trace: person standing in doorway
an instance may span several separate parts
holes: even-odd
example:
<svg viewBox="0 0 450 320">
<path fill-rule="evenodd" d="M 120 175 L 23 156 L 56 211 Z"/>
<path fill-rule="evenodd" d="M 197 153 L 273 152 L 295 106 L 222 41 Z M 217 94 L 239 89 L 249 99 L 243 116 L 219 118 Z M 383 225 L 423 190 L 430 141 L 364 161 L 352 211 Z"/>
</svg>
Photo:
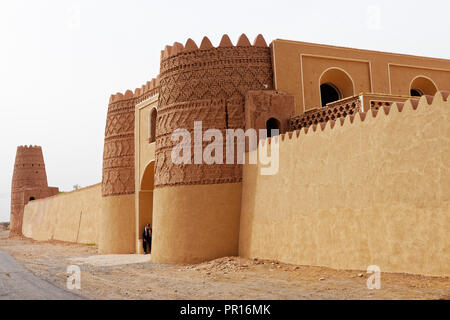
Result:
<svg viewBox="0 0 450 320">
<path fill-rule="evenodd" d="M 152 229 L 150 228 L 150 224 L 146 224 L 145 228 L 144 229 L 142 239 L 143 237 L 143 244 L 144 254 L 147 254 L 147 246 L 148 248 L 149 253 L 151 253 L 151 247 L 152 233 Z"/>
</svg>

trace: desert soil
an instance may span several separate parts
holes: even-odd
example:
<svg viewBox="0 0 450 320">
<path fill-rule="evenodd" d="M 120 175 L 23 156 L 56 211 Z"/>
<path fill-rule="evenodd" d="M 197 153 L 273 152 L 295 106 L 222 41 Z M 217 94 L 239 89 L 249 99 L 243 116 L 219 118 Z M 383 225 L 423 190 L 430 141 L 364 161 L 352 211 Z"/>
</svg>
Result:
<svg viewBox="0 0 450 320">
<path fill-rule="evenodd" d="M 418 299 L 450 299 L 450 277 L 429 277 L 417 275 L 381 273 L 381 290 L 368 290 L 366 284 L 369 275 L 362 271 L 342 271 L 322 267 L 298 266 L 263 260 L 251 260 L 234 257 L 221 258 L 213 261 L 195 265 L 162 265 L 149 262 L 149 257 L 141 255 L 107 256 L 98 256 L 96 246 L 70 244 L 55 241 L 47 242 L 38 242 L 23 238 L 5 239 L 7 232 L 0 232 L 0 250 L 9 253 L 36 276 L 61 288 L 65 288 L 68 275 L 66 271 L 69 265 L 78 264 L 81 269 L 81 290 L 76 293 L 87 299 L 244 299 Z"/>
</svg>

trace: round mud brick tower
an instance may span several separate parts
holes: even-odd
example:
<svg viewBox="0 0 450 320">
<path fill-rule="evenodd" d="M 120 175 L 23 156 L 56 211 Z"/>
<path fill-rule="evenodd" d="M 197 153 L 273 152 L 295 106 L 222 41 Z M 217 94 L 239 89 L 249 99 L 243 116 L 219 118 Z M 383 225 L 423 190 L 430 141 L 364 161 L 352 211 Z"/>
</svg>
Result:
<svg viewBox="0 0 450 320">
<path fill-rule="evenodd" d="M 221 131 L 224 138 L 226 129 L 245 129 L 245 94 L 250 90 L 273 89 L 273 76 L 270 50 L 262 36 L 258 36 L 252 46 L 244 34 L 240 37 L 235 47 L 226 34 L 221 41 L 219 47 L 213 47 L 208 38 L 204 38 L 199 48 L 190 38 L 184 46 L 178 43 L 168 47 L 162 52 L 160 76 L 160 91 L 157 123 L 154 203 L 153 212 L 154 217 L 152 253 L 152 261 L 159 263 L 194 263 L 225 256 L 238 254 L 239 225 L 241 205 L 242 173 L 242 165 L 234 164 L 194 164 L 194 121 L 202 121 L 202 130 L 217 129 Z M 171 159 L 171 152 L 178 143 L 170 138 L 175 129 L 187 129 L 191 134 L 192 164 L 174 164 Z M 210 143 L 203 143 L 204 147 Z"/>
<path fill-rule="evenodd" d="M 21 235 L 24 209 L 25 205 L 31 200 L 35 200 L 41 198 L 41 193 L 46 191 L 48 188 L 47 176 L 43 157 L 42 148 L 38 146 L 19 146 L 17 149 L 12 181 L 11 200 L 10 235 Z"/>
<path fill-rule="evenodd" d="M 99 252 L 103 254 L 112 253 L 135 253 L 135 229 L 134 196 L 135 190 L 134 179 L 134 148 L 135 98 L 133 92 L 127 91 L 124 95 L 120 94 L 114 95 L 110 98 L 106 124 L 103 161 L 102 194 L 102 214 L 100 218 L 99 235 Z"/>
</svg>

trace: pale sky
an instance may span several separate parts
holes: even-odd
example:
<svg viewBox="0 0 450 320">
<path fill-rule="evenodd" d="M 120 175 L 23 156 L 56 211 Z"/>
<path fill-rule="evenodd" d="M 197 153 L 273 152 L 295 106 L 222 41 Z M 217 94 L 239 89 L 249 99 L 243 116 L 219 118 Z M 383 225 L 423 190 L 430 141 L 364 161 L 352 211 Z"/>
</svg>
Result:
<svg viewBox="0 0 450 320">
<path fill-rule="evenodd" d="M 268 43 L 277 38 L 450 59 L 450 43 L 448 39 L 450 28 L 450 1 L 391 1 L 264 1 L 224 0 L 220 1 L 78 0 L 0 0 L 0 221 L 9 221 L 10 207 L 10 190 L 16 147 L 25 144 L 42 145 L 49 184 L 67 192 L 76 184 L 87 186 L 101 181 L 104 128 L 109 97 L 111 93 L 121 92 L 138 87 L 158 74 L 160 50 L 176 41 L 183 43 L 190 37 L 199 44 L 205 34 L 217 46 L 223 33 L 228 33 L 234 44 L 241 33 L 246 33 L 252 42 L 257 34 L 262 33 Z"/>
</svg>

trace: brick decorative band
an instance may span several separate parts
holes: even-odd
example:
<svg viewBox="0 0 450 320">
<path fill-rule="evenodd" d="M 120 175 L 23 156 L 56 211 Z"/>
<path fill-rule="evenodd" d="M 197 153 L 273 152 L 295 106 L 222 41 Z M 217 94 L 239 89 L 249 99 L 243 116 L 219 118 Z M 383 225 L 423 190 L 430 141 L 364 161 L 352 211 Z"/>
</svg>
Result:
<svg viewBox="0 0 450 320">
<path fill-rule="evenodd" d="M 202 121 L 203 131 L 210 129 L 217 129 L 223 132 L 227 129 L 245 128 L 245 94 L 250 90 L 273 89 L 273 76 L 270 49 L 265 45 L 252 45 L 241 36 L 237 46 L 232 46 L 227 36 L 223 36 L 221 46 L 213 48 L 208 39 L 204 38 L 200 49 L 192 50 L 192 40 L 188 40 L 185 48 L 177 44 L 163 52 L 161 64 L 159 105 L 157 121 L 155 183 L 155 187 L 182 185 L 190 185 L 232 183 L 242 181 L 242 165 L 216 165 L 196 164 L 176 165 L 171 162 L 171 149 L 179 142 L 172 142 L 170 138 L 173 131 L 179 128 L 186 129 L 192 133 L 195 121 Z M 174 49 L 179 50 L 173 55 Z"/>
</svg>

